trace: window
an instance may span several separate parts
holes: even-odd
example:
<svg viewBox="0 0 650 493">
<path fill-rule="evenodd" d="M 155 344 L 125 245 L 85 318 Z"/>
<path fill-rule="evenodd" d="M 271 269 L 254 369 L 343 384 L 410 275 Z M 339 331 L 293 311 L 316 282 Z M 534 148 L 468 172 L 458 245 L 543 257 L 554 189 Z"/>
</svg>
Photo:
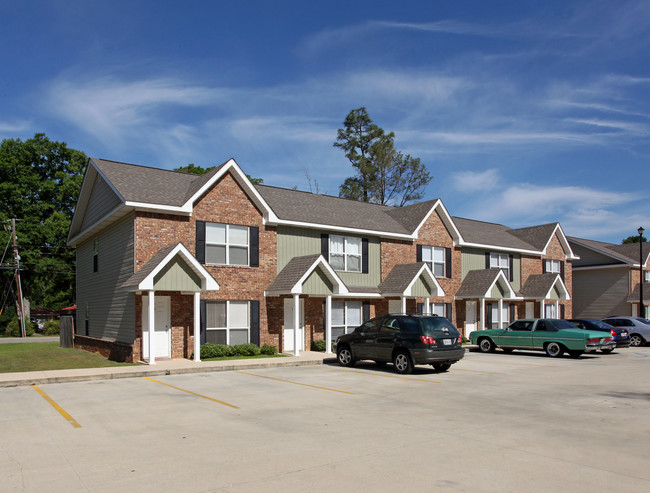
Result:
<svg viewBox="0 0 650 493">
<path fill-rule="evenodd" d="M 427 262 L 436 277 L 447 277 L 446 268 L 445 248 L 441 247 L 422 246 L 422 261 Z"/>
<path fill-rule="evenodd" d="M 650 271 L 644 271 L 644 283 L 650 283 Z"/>
<path fill-rule="evenodd" d="M 249 303 L 246 301 L 206 301 L 206 342 L 216 344 L 233 345 L 244 344 L 249 342 L 250 323 L 249 318 Z"/>
<path fill-rule="evenodd" d="M 237 265 L 241 265 L 245 266 L 249 265 L 249 227 L 243 226 L 214 223 L 206 223 L 205 227 L 206 229 L 205 234 L 206 250 L 205 259 L 207 264 Z"/>
<path fill-rule="evenodd" d="M 498 268 L 503 270 L 506 278 L 510 279 L 510 263 L 508 254 L 494 253 L 490 253 L 490 268 Z"/>
<path fill-rule="evenodd" d="M 533 323 L 529 321 L 517 321 L 512 323 L 509 327 L 510 330 L 517 331 L 531 331 Z"/>
<path fill-rule="evenodd" d="M 493 329 L 505 327 L 509 325 L 510 314 L 510 310 L 509 305 L 504 303 L 502 307 L 502 316 L 501 321 L 503 323 L 499 326 L 499 316 L 498 303 L 490 303 L 491 317 L 491 328 Z"/>
<path fill-rule="evenodd" d="M 362 317 L 362 306 L 361 302 L 332 302 L 331 324 L 332 328 L 332 340 L 334 340 L 340 335 L 352 332 L 357 326 L 361 325 Z"/>
<path fill-rule="evenodd" d="M 558 260 L 544 260 L 545 264 L 545 272 L 548 273 L 555 273 L 560 274 L 561 272 L 561 262 Z"/>
<path fill-rule="evenodd" d="M 98 272 L 98 252 L 99 248 L 98 243 L 98 239 L 94 239 L 93 250 L 93 272 Z"/>
<path fill-rule="evenodd" d="M 330 235 L 329 240 L 329 263 L 335 270 L 353 272 L 361 272 L 362 266 L 362 242 L 361 238 L 353 237 L 346 237 L 334 235 Z"/>
<path fill-rule="evenodd" d="M 443 303 L 431 303 L 430 308 L 430 313 L 433 315 L 437 315 L 437 316 L 449 318 L 447 312 L 447 304 Z"/>
<path fill-rule="evenodd" d="M 544 307 L 544 318 L 558 318 L 558 315 L 555 304 L 546 304 Z"/>
</svg>

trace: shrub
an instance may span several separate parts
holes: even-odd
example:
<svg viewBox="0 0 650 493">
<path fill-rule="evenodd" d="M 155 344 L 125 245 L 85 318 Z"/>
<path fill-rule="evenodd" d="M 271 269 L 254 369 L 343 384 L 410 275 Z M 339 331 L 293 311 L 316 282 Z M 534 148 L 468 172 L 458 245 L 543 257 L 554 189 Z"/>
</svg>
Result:
<svg viewBox="0 0 650 493">
<path fill-rule="evenodd" d="M 49 336 L 59 335 L 60 331 L 60 322 L 57 320 L 49 320 L 51 321 L 46 321 L 43 326 L 43 329 L 44 335 Z"/>
<path fill-rule="evenodd" d="M 9 322 L 7 326 L 5 331 L 5 335 L 12 337 L 21 337 L 21 330 L 19 320 L 20 319 L 16 316 Z M 26 335 L 31 337 L 34 333 L 34 324 L 31 320 L 26 317 L 25 322 Z"/>
<path fill-rule="evenodd" d="M 324 340 L 313 340 L 311 344 L 311 350 L 314 351 L 324 352 L 326 349 L 326 341 Z"/>
<path fill-rule="evenodd" d="M 268 355 L 273 355 L 277 354 L 277 347 L 273 345 L 267 344 L 263 344 L 260 350 L 261 354 Z"/>
<path fill-rule="evenodd" d="M 201 359 L 214 358 L 218 357 L 229 356 L 230 351 L 229 347 L 225 345 L 217 344 L 206 343 L 201 346 L 201 350 L 200 355 Z"/>
</svg>

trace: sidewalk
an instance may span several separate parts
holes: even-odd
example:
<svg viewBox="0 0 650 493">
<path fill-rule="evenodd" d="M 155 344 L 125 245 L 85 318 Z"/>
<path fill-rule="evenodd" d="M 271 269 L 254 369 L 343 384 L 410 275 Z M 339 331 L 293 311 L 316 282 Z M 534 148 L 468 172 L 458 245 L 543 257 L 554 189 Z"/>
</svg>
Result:
<svg viewBox="0 0 650 493">
<path fill-rule="evenodd" d="M 157 360 L 155 365 L 145 365 L 122 367 L 57 370 L 27 372 L 7 373 L 0 374 L 0 387 L 13 387 L 17 386 L 112 379 L 208 372 L 277 367 L 322 365 L 326 362 L 336 362 L 336 355 L 309 351 L 303 351 L 300 356 L 289 356 L 273 358 L 197 362 L 187 359 Z"/>
</svg>

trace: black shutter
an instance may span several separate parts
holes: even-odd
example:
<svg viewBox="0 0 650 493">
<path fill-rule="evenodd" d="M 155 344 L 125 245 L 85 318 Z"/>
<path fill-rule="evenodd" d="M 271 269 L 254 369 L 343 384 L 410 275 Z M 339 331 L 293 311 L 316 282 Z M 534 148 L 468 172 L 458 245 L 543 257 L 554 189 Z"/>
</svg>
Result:
<svg viewBox="0 0 650 493">
<path fill-rule="evenodd" d="M 418 244 L 417 246 L 416 244 L 416 261 L 418 262 L 422 262 L 422 255 L 423 245 Z"/>
<path fill-rule="evenodd" d="M 490 267 L 490 252 L 485 252 L 485 269 L 489 269 Z"/>
<path fill-rule="evenodd" d="M 259 267 L 259 228 L 254 226 L 249 227 L 250 251 L 250 267 Z"/>
<path fill-rule="evenodd" d="M 366 275 L 369 271 L 369 266 L 368 249 L 369 251 L 368 244 L 368 239 L 366 238 L 362 238 L 362 273 L 366 273 Z"/>
<path fill-rule="evenodd" d="M 565 263 L 566 262 L 562 261 L 560 263 L 560 272 L 561 278 L 564 283 L 565 280 Z M 564 318 L 563 316 L 562 318 Z"/>
<path fill-rule="evenodd" d="M 207 319 L 206 306 L 206 300 L 200 300 L 200 344 L 206 344 L 206 323 Z"/>
<path fill-rule="evenodd" d="M 542 272 L 543 274 L 547 273 L 547 264 L 546 260 L 542 259 Z"/>
<path fill-rule="evenodd" d="M 446 277 L 451 279 L 452 275 L 452 263 L 451 248 L 445 248 L 445 260 L 446 264 L 445 269 Z"/>
<path fill-rule="evenodd" d="M 564 304 L 560 304 L 560 317 L 561 319 L 565 319 L 565 306 Z"/>
<path fill-rule="evenodd" d="M 486 328 L 491 330 L 492 326 L 492 303 L 487 303 L 486 306 L 486 321 L 487 325 Z"/>
<path fill-rule="evenodd" d="M 423 314 L 424 312 L 424 303 L 417 302 L 417 314 Z"/>
<path fill-rule="evenodd" d="M 205 264 L 206 235 L 206 225 L 205 221 L 196 221 L 196 258 L 201 264 Z"/>
<path fill-rule="evenodd" d="M 250 300 L 250 342 L 255 345 L 260 346 L 260 304 L 259 300 Z"/>
<path fill-rule="evenodd" d="M 516 318 L 515 313 L 515 304 L 511 303 L 510 306 L 510 323 L 512 323 L 515 319 Z"/>
<path fill-rule="evenodd" d="M 366 301 L 364 301 L 362 305 L 363 319 L 364 324 L 366 321 L 370 319 L 370 302 Z"/>
<path fill-rule="evenodd" d="M 452 303 L 445 303 L 445 311 L 446 317 L 451 323 L 453 315 L 452 310 Z"/>
<path fill-rule="evenodd" d="M 509 281 L 512 282 L 513 282 L 514 278 L 514 257 L 511 253 L 509 256 Z"/>
<path fill-rule="evenodd" d="M 321 253 L 325 260 L 329 262 L 329 235 L 327 234 L 321 234 Z"/>
</svg>

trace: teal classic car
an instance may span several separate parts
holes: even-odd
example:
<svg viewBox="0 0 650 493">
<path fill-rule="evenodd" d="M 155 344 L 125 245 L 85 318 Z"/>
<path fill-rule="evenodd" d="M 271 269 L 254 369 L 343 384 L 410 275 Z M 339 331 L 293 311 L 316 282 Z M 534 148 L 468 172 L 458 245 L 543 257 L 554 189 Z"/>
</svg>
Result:
<svg viewBox="0 0 650 493">
<path fill-rule="evenodd" d="M 505 329 L 493 329 L 474 331 L 468 334 L 472 343 L 478 345 L 479 350 L 483 352 L 492 352 L 498 347 L 509 353 L 514 349 L 536 350 L 545 351 L 549 357 L 559 357 L 566 352 L 573 357 L 578 357 L 586 352 L 593 352 L 603 349 L 613 348 L 615 344 L 610 335 L 606 335 L 602 332 L 582 330 L 565 320 L 555 319 L 523 319 L 513 322 Z"/>
</svg>

